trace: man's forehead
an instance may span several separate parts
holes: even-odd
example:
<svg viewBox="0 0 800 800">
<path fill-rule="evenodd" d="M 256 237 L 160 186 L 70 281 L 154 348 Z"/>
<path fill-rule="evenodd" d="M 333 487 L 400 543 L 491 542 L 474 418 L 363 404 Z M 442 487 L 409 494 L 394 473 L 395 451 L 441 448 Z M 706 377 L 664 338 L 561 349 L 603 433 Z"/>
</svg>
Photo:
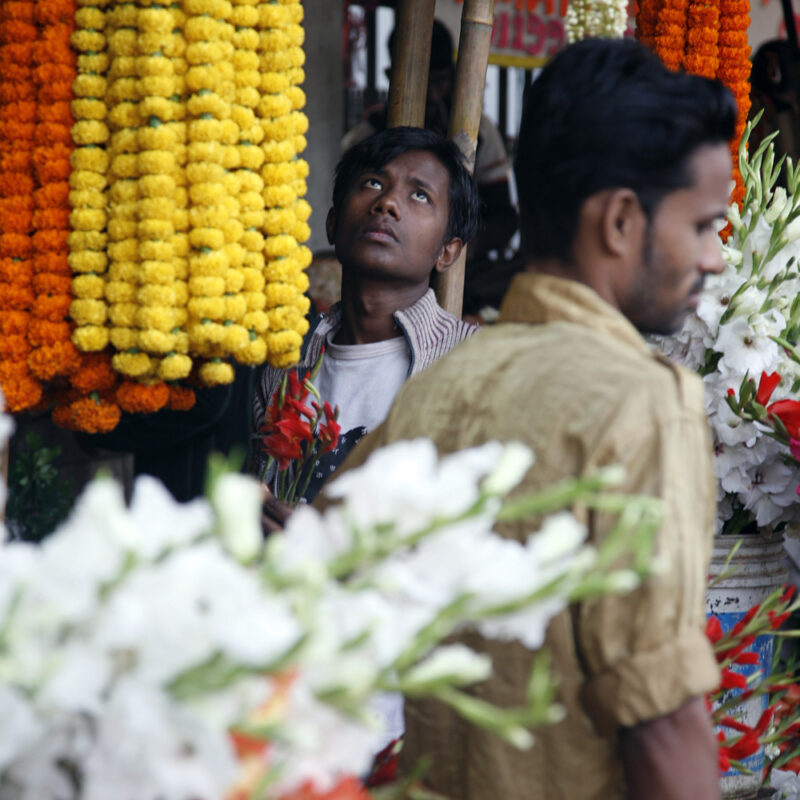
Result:
<svg viewBox="0 0 800 800">
<path fill-rule="evenodd" d="M 425 150 L 409 150 L 395 156 L 379 167 L 365 167 L 361 173 L 373 172 L 379 174 L 398 173 L 410 180 L 420 179 L 429 184 L 434 181 L 448 183 L 450 178 L 449 172 L 440 159 L 432 152 Z"/>
</svg>

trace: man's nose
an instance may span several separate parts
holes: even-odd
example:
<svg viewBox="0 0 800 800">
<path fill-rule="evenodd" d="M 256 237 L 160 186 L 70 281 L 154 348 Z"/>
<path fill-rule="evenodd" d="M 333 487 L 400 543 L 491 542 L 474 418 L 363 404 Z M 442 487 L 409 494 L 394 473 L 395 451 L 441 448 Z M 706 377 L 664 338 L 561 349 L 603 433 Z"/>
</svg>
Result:
<svg viewBox="0 0 800 800">
<path fill-rule="evenodd" d="M 400 212 L 400 208 L 396 192 L 392 187 L 384 189 L 376 198 L 373 203 L 372 208 L 373 213 L 389 214 L 395 218 L 399 218 Z"/>
<path fill-rule="evenodd" d="M 721 245 L 717 234 L 714 231 L 713 234 L 707 236 L 704 242 L 704 246 L 700 266 L 700 270 L 705 273 L 712 274 L 719 274 L 725 269 L 725 263 L 723 259 Z"/>
</svg>

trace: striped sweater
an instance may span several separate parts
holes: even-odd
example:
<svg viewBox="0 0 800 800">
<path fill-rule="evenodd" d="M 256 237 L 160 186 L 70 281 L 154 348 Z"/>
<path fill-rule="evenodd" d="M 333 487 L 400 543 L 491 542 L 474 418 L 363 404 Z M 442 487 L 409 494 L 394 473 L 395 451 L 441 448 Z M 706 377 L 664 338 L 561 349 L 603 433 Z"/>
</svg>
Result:
<svg viewBox="0 0 800 800">
<path fill-rule="evenodd" d="M 442 309 L 438 304 L 433 290 L 429 289 L 419 300 L 407 308 L 395 311 L 393 316 L 408 345 L 410 353 L 409 378 L 428 367 L 478 330 L 477 326 L 462 321 Z M 341 307 L 337 302 L 329 312 L 318 315 L 306 336 L 297 370 L 307 370 L 316 362 L 330 333 L 338 329 L 341 324 Z M 253 435 L 254 445 L 261 437 L 260 429 L 268 406 L 284 375 L 285 371 L 267 366 L 263 372 L 253 400 Z M 261 473 L 264 463 L 257 445 L 253 450 L 252 463 L 257 475 Z"/>
</svg>

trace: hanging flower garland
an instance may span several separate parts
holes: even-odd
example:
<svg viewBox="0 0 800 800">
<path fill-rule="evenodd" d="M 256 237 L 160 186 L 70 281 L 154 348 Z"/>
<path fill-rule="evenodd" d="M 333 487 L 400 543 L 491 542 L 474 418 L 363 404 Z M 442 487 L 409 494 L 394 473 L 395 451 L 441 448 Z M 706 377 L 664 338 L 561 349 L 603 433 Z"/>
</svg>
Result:
<svg viewBox="0 0 800 800">
<path fill-rule="evenodd" d="M 717 76 L 733 93 L 737 103 L 738 115 L 735 134 L 731 144 L 731 151 L 733 160 L 735 186 L 731 198 L 741 207 L 745 192 L 741 175 L 738 169 L 738 147 L 745 128 L 750 107 L 750 87 L 749 80 L 751 67 L 748 31 L 750 21 L 748 0 L 720 0 L 720 26 L 718 42 L 719 52 L 719 64 Z"/>
<path fill-rule="evenodd" d="M 635 21 L 636 33 L 637 39 L 649 49 L 653 50 L 655 46 L 655 38 L 657 22 L 662 0 L 639 0 Z"/>
<path fill-rule="evenodd" d="M 104 9 L 108 0 L 91 0 L 90 4 L 81 5 L 75 15 L 76 29 L 72 36 L 72 44 L 77 53 L 77 75 L 73 85 L 72 113 L 75 120 L 72 136 L 76 146 L 71 156 L 70 193 L 69 199 L 72 210 L 70 217 L 71 232 L 68 238 L 70 267 L 74 275 L 72 288 L 75 300 L 69 311 L 76 325 L 72 341 L 83 351 L 92 352 L 104 350 L 110 340 L 106 325 L 105 279 L 108 262 L 106 251 L 108 237 L 106 232 L 108 195 L 106 176 L 109 160 L 105 147 L 110 135 L 106 121 L 107 109 L 104 99 L 107 85 L 105 76 L 108 66 L 105 31 L 106 19 Z"/>
<path fill-rule="evenodd" d="M 565 26 L 568 42 L 575 42 L 590 37 L 623 38 L 626 29 L 628 20 L 628 5 L 627 0 L 572 0 L 567 9 L 565 19 Z"/>
<path fill-rule="evenodd" d="M 6 0 L 0 7 L 0 381 L 13 411 L 55 402 L 58 423 L 77 429 L 105 431 L 118 421 L 121 407 L 132 412 L 190 408 L 195 395 L 180 382 L 192 378 L 208 385 L 231 382 L 233 363 L 287 366 L 296 361 L 307 326 L 307 278 L 310 205 L 304 200 L 308 165 L 300 156 L 306 145 L 302 4 L 296 0 L 184 0 L 167 4 L 150 0 Z"/>
<path fill-rule="evenodd" d="M 680 70 L 684 63 L 684 54 L 687 38 L 687 20 L 688 0 L 664 0 L 663 4 L 659 10 L 654 39 L 654 46 L 655 52 L 666 66 L 674 71 Z"/>
<path fill-rule="evenodd" d="M 720 25 L 720 15 L 719 0 L 690 0 L 688 11 L 688 23 L 687 42 L 684 66 L 687 72 L 704 77 L 712 79 L 716 77 L 719 65 L 718 48 L 718 40 Z"/>
<path fill-rule="evenodd" d="M 230 165 L 231 152 L 227 149 L 238 141 L 238 127 L 231 117 L 230 101 L 223 96 L 227 69 L 232 51 L 233 29 L 228 20 L 233 7 L 225 0 L 195 0 L 188 4 L 184 33 L 187 42 L 186 57 L 187 62 L 186 87 L 190 95 L 186 105 L 190 116 L 187 126 L 188 145 L 186 170 L 190 200 L 188 334 L 192 350 L 208 359 L 200 368 L 199 379 L 209 385 L 231 383 L 234 369 L 223 358 L 227 331 L 226 282 L 231 266 L 231 257 L 225 227 L 230 215 L 238 207 L 226 183 L 226 167 Z"/>
<path fill-rule="evenodd" d="M 256 115 L 261 99 L 260 91 L 262 76 L 259 70 L 259 36 L 255 28 L 259 22 L 258 0 L 233 0 L 232 22 L 236 28 L 234 36 L 235 98 L 232 107 L 232 114 L 239 127 L 238 157 L 239 201 L 240 220 L 244 229 L 241 239 L 242 257 L 240 274 L 242 279 L 241 295 L 246 305 L 241 322 L 247 333 L 247 342 L 233 355 L 239 363 L 253 365 L 263 363 L 267 356 L 265 336 L 268 329 L 268 319 L 264 310 L 266 304 L 265 287 L 264 230 L 265 223 L 264 184 L 260 171 L 264 163 L 264 152 L 261 146 L 264 134 Z M 285 77 L 280 89 L 289 89 L 289 80 Z"/>
<path fill-rule="evenodd" d="M 75 14 L 75 28 L 71 38 L 72 47 L 77 53 L 77 72 L 73 85 L 72 115 L 75 121 L 71 134 L 75 145 L 70 157 L 69 200 L 71 206 L 68 262 L 73 275 L 72 292 L 74 299 L 69 312 L 75 324 L 71 340 L 83 352 L 79 367 L 70 375 L 70 390 L 53 411 L 53 419 L 62 426 L 89 433 L 111 431 L 117 424 L 122 413 L 115 399 L 118 378 L 112 367 L 108 349 L 109 333 L 105 324 L 106 312 L 105 291 L 107 268 L 107 174 L 109 159 L 105 147 L 109 139 L 105 99 L 108 62 L 105 10 L 111 0 L 77 0 L 78 8 Z"/>
<path fill-rule="evenodd" d="M 266 336 L 267 358 L 273 366 L 286 367 L 298 361 L 303 336 L 307 330 L 308 300 L 303 294 L 309 285 L 305 271 L 311 259 L 310 251 L 300 243 L 307 239 L 306 208 L 297 202 L 306 192 L 307 163 L 297 156 L 305 147 L 305 134 L 308 122 L 301 110 L 305 100 L 298 85 L 303 79 L 303 51 L 302 6 L 298 2 L 259 3 L 259 52 L 262 75 L 262 102 L 258 108 L 264 137 L 265 162 L 261 173 L 265 183 L 264 198 L 266 207 L 279 213 L 268 213 L 265 225 L 267 236 L 265 249 L 267 261 L 265 276 L 267 283 L 265 292 L 268 329 Z M 284 78 L 290 86 L 284 89 Z"/>
<path fill-rule="evenodd" d="M 135 173 L 125 177 L 122 187 L 122 200 L 136 194 L 136 254 L 131 245 L 129 250 L 138 266 L 135 294 L 130 301 L 136 308 L 133 317 L 128 351 L 114 356 L 115 368 L 143 382 L 125 381 L 117 391 L 117 400 L 123 409 L 132 413 L 157 411 L 167 403 L 170 391 L 158 375 L 164 357 L 174 356 L 177 339 L 174 330 L 180 326 L 186 300 L 185 285 L 175 285 L 173 258 L 175 173 L 177 168 L 175 157 L 176 132 L 165 125 L 172 110 L 172 99 L 176 89 L 173 63 L 161 51 L 163 40 L 172 32 L 173 20 L 170 10 L 158 5 L 141 9 L 130 21 L 135 31 L 135 83 L 136 111 L 126 115 L 120 122 L 133 122 L 121 137 L 136 153 Z M 175 377 L 186 377 L 187 370 Z"/>
<path fill-rule="evenodd" d="M 67 318 L 71 303 L 71 273 L 68 261 L 70 155 L 73 148 L 71 133 L 73 121 L 70 108 L 73 81 L 76 76 L 76 60 L 70 44 L 76 6 L 74 0 L 36 0 L 35 16 L 40 32 L 34 50 L 34 80 L 37 91 L 37 114 L 34 139 L 33 162 L 37 187 L 34 191 L 33 237 L 34 301 L 28 335 L 33 350 L 28 360 L 32 372 L 44 382 L 60 375 L 68 375 L 78 367 L 81 358 L 71 339 L 71 329 Z"/>
<path fill-rule="evenodd" d="M 637 22 L 638 26 L 637 35 L 642 42 L 649 45 L 669 68 L 675 70 L 683 68 L 688 72 L 710 78 L 716 77 L 730 89 L 736 99 L 738 110 L 737 124 L 731 147 L 735 185 L 731 198 L 741 206 L 745 191 L 738 168 L 738 147 L 745 128 L 750 107 L 750 48 L 748 38 L 750 0 L 663 0 L 664 4 L 658 9 L 655 33 L 651 43 L 651 26 L 654 8 L 662 0 L 642 0 Z"/>
<path fill-rule="evenodd" d="M 27 337 L 34 297 L 31 235 L 33 230 L 33 149 L 36 109 L 36 90 L 33 78 L 33 53 L 37 32 L 34 22 L 34 0 L 0 3 L 0 148 L 0 339 L 0 381 L 9 411 L 21 411 L 35 406 L 42 397 L 41 383 L 31 372 L 27 361 L 32 348 Z"/>
<path fill-rule="evenodd" d="M 109 266 L 105 291 L 110 325 L 110 341 L 116 351 L 112 362 L 115 370 L 127 377 L 149 377 L 153 371 L 149 356 L 139 350 L 138 331 L 136 326 L 137 300 L 140 273 L 139 266 L 138 215 L 139 184 L 137 130 L 140 124 L 137 64 L 137 29 L 139 8 L 133 3 L 111 5 L 107 14 L 107 35 L 109 58 L 108 84 L 106 93 L 107 117 L 110 133 L 108 249 Z"/>
</svg>

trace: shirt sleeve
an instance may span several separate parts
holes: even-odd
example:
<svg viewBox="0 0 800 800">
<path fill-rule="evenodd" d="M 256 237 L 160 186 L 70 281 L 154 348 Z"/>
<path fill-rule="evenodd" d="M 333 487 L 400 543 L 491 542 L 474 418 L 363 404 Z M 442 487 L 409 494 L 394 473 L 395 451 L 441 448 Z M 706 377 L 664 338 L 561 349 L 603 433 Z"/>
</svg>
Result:
<svg viewBox="0 0 800 800">
<path fill-rule="evenodd" d="M 705 631 L 705 595 L 716 499 L 711 459 L 711 442 L 704 415 L 681 410 L 667 421 L 646 425 L 634 434 L 621 437 L 607 451 L 608 463 L 621 463 L 628 473 L 623 491 L 659 497 L 663 502 L 663 517 L 656 544 L 661 570 L 631 594 L 601 597 L 583 603 L 574 611 L 576 647 L 587 674 L 581 700 L 598 729 L 603 733 L 622 726 L 631 726 L 674 711 L 689 699 L 704 694 L 719 684 L 719 671 Z M 599 515 L 590 520 L 590 532 L 595 541 L 601 540 L 614 522 Z"/>
</svg>

